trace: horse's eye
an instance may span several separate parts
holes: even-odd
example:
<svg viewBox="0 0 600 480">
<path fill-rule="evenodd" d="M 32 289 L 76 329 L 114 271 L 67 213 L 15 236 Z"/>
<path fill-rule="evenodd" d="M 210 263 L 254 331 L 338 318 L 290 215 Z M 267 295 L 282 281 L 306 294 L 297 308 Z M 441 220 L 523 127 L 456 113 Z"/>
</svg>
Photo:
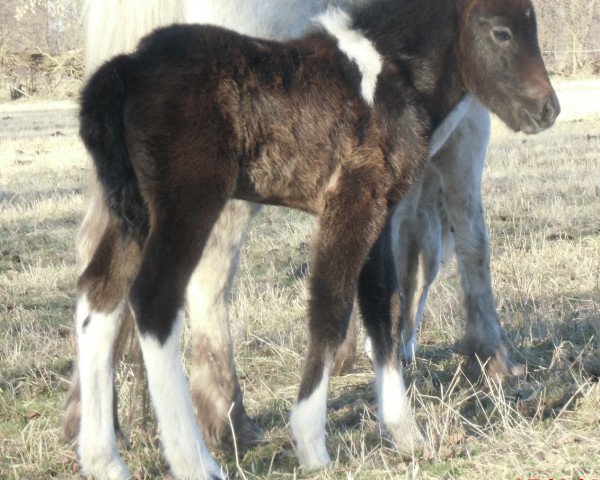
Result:
<svg viewBox="0 0 600 480">
<path fill-rule="evenodd" d="M 512 38 L 512 33 L 510 29 L 506 27 L 494 27 L 491 32 L 493 38 L 497 43 L 504 44 L 508 43 Z"/>
</svg>

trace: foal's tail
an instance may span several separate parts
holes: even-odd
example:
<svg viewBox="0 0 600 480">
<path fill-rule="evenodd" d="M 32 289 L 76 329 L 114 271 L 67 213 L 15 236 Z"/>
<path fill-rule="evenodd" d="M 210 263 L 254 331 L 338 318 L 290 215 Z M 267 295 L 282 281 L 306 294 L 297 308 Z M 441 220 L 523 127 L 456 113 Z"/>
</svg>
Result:
<svg viewBox="0 0 600 480">
<path fill-rule="evenodd" d="M 131 235 L 140 240 L 145 238 L 148 227 L 148 211 L 141 195 L 137 179 L 125 141 L 123 111 L 127 92 L 125 80 L 132 61 L 131 57 L 121 54 L 106 63 L 89 79 L 81 95 L 80 126 L 80 135 L 93 160 L 98 178 L 103 188 L 106 205 L 111 215 L 115 216 L 120 222 L 122 235 Z"/>
</svg>

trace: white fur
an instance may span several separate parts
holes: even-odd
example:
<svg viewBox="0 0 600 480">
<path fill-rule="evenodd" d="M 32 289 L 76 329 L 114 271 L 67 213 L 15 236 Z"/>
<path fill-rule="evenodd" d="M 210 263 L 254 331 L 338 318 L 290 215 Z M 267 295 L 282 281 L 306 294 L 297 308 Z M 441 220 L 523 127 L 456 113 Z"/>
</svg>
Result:
<svg viewBox="0 0 600 480">
<path fill-rule="evenodd" d="M 166 342 L 162 345 L 151 335 L 140 335 L 140 343 L 146 368 L 150 393 L 157 416 L 164 453 L 175 476 L 182 479 L 222 478 L 220 468 L 212 458 L 204 443 L 194 417 L 189 390 L 180 359 L 180 342 L 182 315 L 179 315 Z"/>
<path fill-rule="evenodd" d="M 362 76 L 361 85 L 361 93 L 363 97 L 368 104 L 372 104 L 375 94 L 377 79 L 382 67 L 382 57 L 377 51 L 372 43 L 358 31 L 351 29 L 349 25 L 350 21 L 348 14 L 337 8 L 328 9 L 328 10 L 317 18 L 317 22 L 321 24 L 328 32 L 338 40 L 338 46 L 340 50 L 348 56 L 348 58 L 356 64 Z"/>
<path fill-rule="evenodd" d="M 416 428 L 412 418 L 411 410 L 400 368 L 389 365 L 385 366 L 375 365 L 378 414 L 380 423 L 391 435 L 400 451 L 405 452 L 410 452 L 420 447 L 423 438 Z"/>
<path fill-rule="evenodd" d="M 296 403 L 292 411 L 290 425 L 296 444 L 297 451 L 301 464 L 309 468 L 321 467 L 330 464 L 330 459 L 326 449 L 325 439 L 326 413 L 326 404 L 331 366 L 325 366 L 322 378 L 318 386 L 309 397 Z"/>
<path fill-rule="evenodd" d="M 187 22 L 194 23 L 209 23 L 232 29 L 247 35 L 266 38 L 274 38 L 280 40 L 297 37 L 304 33 L 311 17 L 321 12 L 323 8 L 323 0 L 286 0 L 284 7 L 280 0 L 216 0 L 186 0 L 185 5 L 185 17 Z"/>
<path fill-rule="evenodd" d="M 91 475 L 97 479 L 119 480 L 129 478 L 130 475 L 118 452 L 113 422 L 113 346 L 119 331 L 122 319 L 123 303 L 115 311 L 108 314 L 92 311 L 86 296 L 82 295 L 78 300 L 76 312 L 76 325 L 78 341 L 78 365 L 81 377 L 81 421 L 78 447 L 83 473 Z"/>
<path fill-rule="evenodd" d="M 406 390 L 400 369 L 388 366 L 383 367 L 377 366 L 375 371 L 376 375 L 376 385 L 378 412 L 380 421 L 388 428 L 396 428 L 402 425 L 407 416 L 407 411 L 410 411 L 410 406 L 406 394 Z"/>
</svg>

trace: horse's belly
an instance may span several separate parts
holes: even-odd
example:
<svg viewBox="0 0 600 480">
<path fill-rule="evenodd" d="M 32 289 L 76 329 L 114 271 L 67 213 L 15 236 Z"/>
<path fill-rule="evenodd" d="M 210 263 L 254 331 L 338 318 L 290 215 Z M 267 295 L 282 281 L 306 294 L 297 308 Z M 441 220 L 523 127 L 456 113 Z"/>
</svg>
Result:
<svg viewBox="0 0 600 480">
<path fill-rule="evenodd" d="M 285 206 L 298 209 L 312 213 L 317 213 L 320 209 L 320 204 L 323 190 L 335 168 L 334 161 L 321 157 L 305 157 L 276 147 L 270 150 L 266 147 L 259 157 L 246 161 L 242 166 L 234 195 L 238 198 L 261 203 Z"/>
</svg>

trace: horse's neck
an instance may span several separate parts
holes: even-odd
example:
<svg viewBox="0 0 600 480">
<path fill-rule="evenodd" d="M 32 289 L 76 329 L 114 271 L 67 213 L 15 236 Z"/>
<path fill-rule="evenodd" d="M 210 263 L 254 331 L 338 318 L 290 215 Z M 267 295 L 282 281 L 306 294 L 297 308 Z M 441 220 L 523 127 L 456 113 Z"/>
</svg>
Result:
<svg viewBox="0 0 600 480">
<path fill-rule="evenodd" d="M 416 92 L 421 106 L 427 110 L 431 117 L 434 128 L 441 123 L 463 97 L 464 90 L 460 76 L 457 56 L 458 14 L 455 0 L 376 0 L 371 4 L 353 11 L 355 27 L 374 43 L 375 47 L 385 59 L 398 66 L 399 71 L 404 73 L 406 79 Z"/>
</svg>

